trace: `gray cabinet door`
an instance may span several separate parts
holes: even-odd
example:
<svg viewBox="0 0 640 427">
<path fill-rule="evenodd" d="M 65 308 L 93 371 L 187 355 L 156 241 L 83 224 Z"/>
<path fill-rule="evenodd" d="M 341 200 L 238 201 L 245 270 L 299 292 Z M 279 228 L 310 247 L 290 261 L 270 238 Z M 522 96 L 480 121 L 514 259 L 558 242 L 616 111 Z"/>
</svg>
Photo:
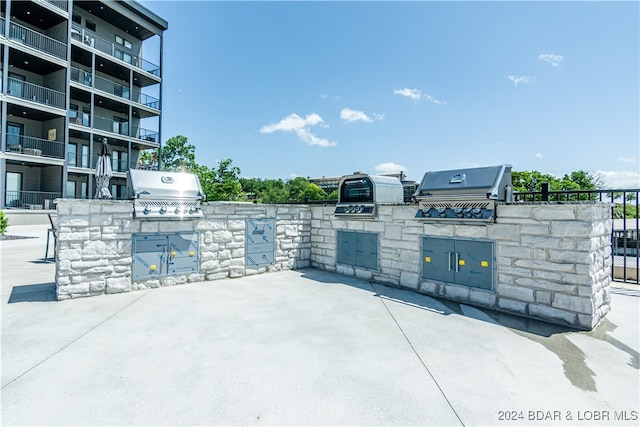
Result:
<svg viewBox="0 0 640 427">
<path fill-rule="evenodd" d="M 199 237 L 197 232 L 181 233 L 173 235 L 168 235 L 168 260 L 167 264 L 168 268 L 168 274 L 190 274 L 198 272 L 198 253 Z"/>
<path fill-rule="evenodd" d="M 337 235 L 337 263 L 355 266 L 356 264 L 356 241 L 357 241 L 355 232 L 338 230 Z"/>
<path fill-rule="evenodd" d="M 455 270 L 453 260 L 455 253 L 455 242 L 453 239 L 437 238 L 424 236 L 422 242 L 422 277 L 426 279 L 449 282 L 455 282 Z"/>
<path fill-rule="evenodd" d="M 149 234 L 134 234 L 133 239 L 132 276 L 133 280 L 163 275 L 166 274 L 167 246 L 167 239 L 166 235 Z"/>
<path fill-rule="evenodd" d="M 356 265 L 363 268 L 374 270 L 378 270 L 378 234 L 372 233 L 356 233 Z"/>
<path fill-rule="evenodd" d="M 467 286 L 491 290 L 493 287 L 493 271 L 494 267 L 493 256 L 493 242 L 462 240 L 456 240 L 455 244 L 455 248 L 458 255 L 457 261 L 456 278 L 456 282 Z"/>
</svg>

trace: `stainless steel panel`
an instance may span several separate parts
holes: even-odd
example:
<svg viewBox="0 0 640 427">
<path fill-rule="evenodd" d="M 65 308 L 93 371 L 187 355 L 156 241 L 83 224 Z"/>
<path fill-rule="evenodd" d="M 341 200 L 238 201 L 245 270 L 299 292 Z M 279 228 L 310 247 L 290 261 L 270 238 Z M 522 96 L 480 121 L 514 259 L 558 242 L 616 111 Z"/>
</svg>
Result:
<svg viewBox="0 0 640 427">
<path fill-rule="evenodd" d="M 378 270 L 378 259 L 379 235 L 378 233 L 337 230 L 337 263 L 372 270 Z"/>
<path fill-rule="evenodd" d="M 204 196 L 197 174 L 188 173 L 170 172 L 129 169 L 129 183 L 132 198 L 141 198 L 159 200 L 202 200 Z"/>
<path fill-rule="evenodd" d="M 418 198 L 450 199 L 455 198 L 468 198 L 473 197 L 493 199 L 504 201 L 512 201 L 512 187 L 511 165 L 502 165 L 498 166 L 426 172 L 414 196 Z"/>
<path fill-rule="evenodd" d="M 197 273 L 199 269 L 199 232 L 178 232 L 174 233 L 133 233 L 132 238 L 132 280 L 159 277 L 169 275 L 181 275 Z"/>
</svg>

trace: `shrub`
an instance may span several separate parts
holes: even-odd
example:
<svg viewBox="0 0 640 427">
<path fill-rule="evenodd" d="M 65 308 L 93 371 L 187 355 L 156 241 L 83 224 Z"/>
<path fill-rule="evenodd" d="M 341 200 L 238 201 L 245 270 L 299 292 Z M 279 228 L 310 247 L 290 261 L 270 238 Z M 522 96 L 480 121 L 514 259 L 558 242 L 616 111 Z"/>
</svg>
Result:
<svg viewBox="0 0 640 427">
<path fill-rule="evenodd" d="M 0 210 L 0 235 L 4 235 L 6 230 L 8 226 L 8 219 L 5 214 L 4 211 Z"/>
</svg>

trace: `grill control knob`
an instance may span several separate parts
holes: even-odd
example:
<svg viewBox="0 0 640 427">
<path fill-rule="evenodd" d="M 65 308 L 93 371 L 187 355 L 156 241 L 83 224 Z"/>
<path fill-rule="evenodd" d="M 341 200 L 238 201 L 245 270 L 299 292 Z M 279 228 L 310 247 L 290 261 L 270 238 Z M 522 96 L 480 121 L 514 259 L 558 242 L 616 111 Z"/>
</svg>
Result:
<svg viewBox="0 0 640 427">
<path fill-rule="evenodd" d="M 180 214 L 180 209 L 181 208 L 177 207 L 174 212 L 176 215 Z"/>
<path fill-rule="evenodd" d="M 463 214 L 462 208 L 456 208 L 454 211 L 455 216 L 460 218 L 461 216 L 462 218 Z"/>
<path fill-rule="evenodd" d="M 446 208 L 442 208 L 442 207 L 437 209 L 438 215 L 441 217 L 445 217 L 446 215 Z"/>
<path fill-rule="evenodd" d="M 355 212 L 358 213 L 362 213 L 362 212 L 364 208 L 364 206 L 360 205 L 355 208 Z"/>
<path fill-rule="evenodd" d="M 194 207 L 190 207 L 188 211 L 190 215 L 191 214 L 192 214 L 196 212 L 196 208 Z"/>
<path fill-rule="evenodd" d="M 431 216 L 430 209 L 422 209 L 422 216 L 425 217 L 429 217 Z"/>
<path fill-rule="evenodd" d="M 147 215 L 150 214 L 151 210 L 149 206 L 146 206 L 143 211 L 143 213 Z"/>
<path fill-rule="evenodd" d="M 471 217 L 472 213 L 471 212 L 471 208 L 465 208 L 463 211 L 464 216 L 467 217 Z"/>
<path fill-rule="evenodd" d="M 477 218 L 479 218 L 481 216 L 482 212 L 483 211 L 479 208 L 474 208 L 472 211 L 472 215 Z"/>
<path fill-rule="evenodd" d="M 160 214 L 165 214 L 167 212 L 167 208 L 166 206 L 162 206 L 159 211 Z"/>
</svg>

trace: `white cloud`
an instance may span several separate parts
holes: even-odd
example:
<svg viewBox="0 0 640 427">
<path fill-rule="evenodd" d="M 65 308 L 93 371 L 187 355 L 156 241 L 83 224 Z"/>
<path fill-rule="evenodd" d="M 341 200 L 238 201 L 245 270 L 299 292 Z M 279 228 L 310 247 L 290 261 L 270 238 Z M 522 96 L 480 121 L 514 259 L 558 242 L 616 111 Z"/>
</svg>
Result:
<svg viewBox="0 0 640 427">
<path fill-rule="evenodd" d="M 374 168 L 377 172 L 387 174 L 397 173 L 402 172 L 406 172 L 407 168 L 405 166 L 401 165 L 392 162 L 388 162 L 386 163 L 381 163 L 375 166 Z"/>
<path fill-rule="evenodd" d="M 433 103 L 438 105 L 442 105 L 446 103 L 445 102 L 434 98 L 430 95 L 426 94 L 425 96 L 424 94 L 424 98 Z"/>
<path fill-rule="evenodd" d="M 394 90 L 394 94 L 396 94 L 408 97 L 416 101 L 421 99 L 425 99 L 433 103 L 439 105 L 443 105 L 447 103 L 437 99 L 428 94 L 423 95 L 421 90 L 415 89 L 404 88 L 402 89 Z"/>
<path fill-rule="evenodd" d="M 363 111 L 353 110 L 349 108 L 344 108 L 340 113 L 340 118 L 348 122 L 364 121 L 365 122 L 373 122 L 373 119 L 366 115 Z"/>
<path fill-rule="evenodd" d="M 617 159 L 620 160 L 618 161 L 625 163 L 632 163 L 636 162 L 637 159 L 636 158 L 628 157 L 621 157 Z"/>
<path fill-rule="evenodd" d="M 553 67 L 557 67 L 564 61 L 564 57 L 560 55 L 550 54 L 540 54 L 537 59 L 547 62 L 553 66 Z"/>
<path fill-rule="evenodd" d="M 323 120 L 318 114 L 312 113 L 303 118 L 294 113 L 282 119 L 279 123 L 273 123 L 264 126 L 260 129 L 260 133 L 272 133 L 278 131 L 295 133 L 301 141 L 309 145 L 316 145 L 324 147 L 333 146 L 338 144 L 323 138 L 319 138 L 310 131 L 309 126 L 322 125 L 323 124 Z"/>
<path fill-rule="evenodd" d="M 420 99 L 422 95 L 421 91 L 417 89 L 413 89 L 403 88 L 404 89 L 394 90 L 394 94 L 398 94 L 399 95 L 408 97 L 414 100 L 418 100 Z"/>
<path fill-rule="evenodd" d="M 632 171 L 596 171 L 595 174 L 601 177 L 604 182 L 604 187 L 612 189 L 636 189 L 640 188 L 640 173 Z"/>
<path fill-rule="evenodd" d="M 524 76 L 508 75 L 508 79 L 512 81 L 513 82 L 515 87 L 516 87 L 520 84 L 529 84 L 533 83 L 535 79 L 531 76 Z"/>
<path fill-rule="evenodd" d="M 375 120 L 379 121 L 383 121 L 386 117 L 385 114 L 373 113 Z"/>
<path fill-rule="evenodd" d="M 539 159 L 543 158 L 545 156 L 540 152 L 539 152 L 535 154 L 535 157 Z"/>
</svg>

